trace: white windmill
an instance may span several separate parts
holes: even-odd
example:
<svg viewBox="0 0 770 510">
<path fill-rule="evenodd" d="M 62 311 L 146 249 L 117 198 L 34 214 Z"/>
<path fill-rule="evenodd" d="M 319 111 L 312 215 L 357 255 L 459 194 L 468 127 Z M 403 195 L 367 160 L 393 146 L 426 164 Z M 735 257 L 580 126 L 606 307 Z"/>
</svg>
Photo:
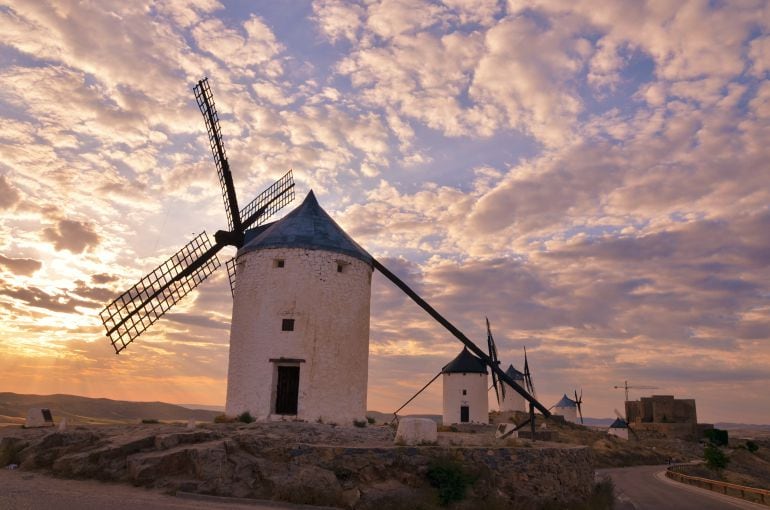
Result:
<svg viewBox="0 0 770 510">
<path fill-rule="evenodd" d="M 469 421 L 486 422 L 486 366 L 503 382 L 530 402 L 531 415 L 536 407 L 546 418 L 550 412 L 498 366 L 494 360 L 403 282 L 350 238 L 319 205 L 312 191 L 299 207 L 277 222 L 265 223 L 268 218 L 294 199 L 294 184 L 291 171 L 240 210 L 213 100 L 206 78 L 194 87 L 197 103 L 204 117 L 225 205 L 229 230 L 216 231 L 213 246 L 204 232 L 108 305 L 99 313 L 116 354 L 124 349 L 221 265 L 216 254 L 227 245 L 238 248 L 236 257 L 226 262 L 234 301 L 232 321 L 226 409 L 230 415 L 247 411 L 261 420 L 287 417 L 309 420 L 324 419 L 346 424 L 365 417 L 368 362 L 371 271 L 378 270 L 466 346 L 463 352 L 475 360 L 478 379 L 483 379 L 484 410 L 469 414 Z"/>
</svg>

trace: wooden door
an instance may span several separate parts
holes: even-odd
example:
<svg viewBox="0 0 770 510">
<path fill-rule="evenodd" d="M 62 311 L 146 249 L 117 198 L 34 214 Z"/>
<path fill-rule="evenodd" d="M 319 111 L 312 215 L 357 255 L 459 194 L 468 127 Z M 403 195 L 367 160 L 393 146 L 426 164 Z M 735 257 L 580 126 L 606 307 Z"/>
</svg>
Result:
<svg viewBox="0 0 770 510">
<path fill-rule="evenodd" d="M 299 371 L 299 366 L 278 366 L 278 371 L 275 413 L 282 415 L 296 415 L 298 407 Z"/>
<path fill-rule="evenodd" d="M 461 423 L 468 423 L 469 421 L 469 407 L 467 406 L 461 406 L 460 411 L 460 419 Z"/>
</svg>

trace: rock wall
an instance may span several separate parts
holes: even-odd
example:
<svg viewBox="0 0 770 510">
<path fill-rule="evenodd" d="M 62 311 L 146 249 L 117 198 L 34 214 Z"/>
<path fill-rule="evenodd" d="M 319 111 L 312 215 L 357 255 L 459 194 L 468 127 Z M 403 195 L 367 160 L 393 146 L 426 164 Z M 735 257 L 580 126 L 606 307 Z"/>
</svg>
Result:
<svg viewBox="0 0 770 510">
<path fill-rule="evenodd" d="M 429 479 L 431 470 L 437 468 L 460 469 L 468 483 L 467 494 L 457 508 L 529 508 L 580 501 L 589 496 L 593 483 L 592 455 L 587 447 L 550 448 L 464 447 L 434 446 L 407 447 L 389 446 L 370 447 L 311 444 L 290 444 L 283 438 L 246 427 L 242 429 L 222 428 L 179 431 L 136 429 L 124 434 L 108 437 L 96 430 L 76 430 L 33 435 L 28 433 L 6 436 L 0 442 L 0 456 L 4 461 L 20 463 L 22 469 L 48 469 L 58 476 L 131 482 L 136 485 L 215 495 L 279 500 L 360 510 L 364 509 L 439 508 L 438 492 Z"/>
</svg>

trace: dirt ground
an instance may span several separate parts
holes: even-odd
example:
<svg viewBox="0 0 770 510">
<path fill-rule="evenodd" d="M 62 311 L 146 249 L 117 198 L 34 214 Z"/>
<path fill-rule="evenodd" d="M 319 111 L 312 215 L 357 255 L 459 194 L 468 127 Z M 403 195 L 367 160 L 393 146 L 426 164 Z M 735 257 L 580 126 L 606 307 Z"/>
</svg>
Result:
<svg viewBox="0 0 770 510">
<path fill-rule="evenodd" d="M 293 510 L 307 509 L 307 506 L 286 504 L 277 502 L 263 502 L 247 504 L 239 504 L 230 499 L 208 500 L 200 500 L 170 496 L 159 491 L 135 488 L 125 484 L 64 479 L 59 479 L 36 472 L 17 470 L 0 469 L 0 507 L 4 510 L 36 510 L 45 509 L 68 510 L 98 510 L 109 509 L 132 510 L 274 510 L 278 509 Z"/>
</svg>

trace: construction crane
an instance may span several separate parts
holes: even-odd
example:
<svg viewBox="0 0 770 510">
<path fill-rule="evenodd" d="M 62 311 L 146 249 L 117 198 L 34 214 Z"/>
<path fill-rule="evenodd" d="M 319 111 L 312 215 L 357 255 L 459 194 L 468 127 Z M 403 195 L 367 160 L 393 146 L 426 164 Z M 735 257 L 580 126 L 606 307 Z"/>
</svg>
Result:
<svg viewBox="0 0 770 510">
<path fill-rule="evenodd" d="M 614 386 L 614 389 L 624 389 L 625 391 L 625 401 L 629 401 L 629 392 L 628 394 L 629 389 L 659 389 L 658 387 L 650 386 L 629 386 L 627 380 L 625 380 L 623 386 Z"/>
</svg>

